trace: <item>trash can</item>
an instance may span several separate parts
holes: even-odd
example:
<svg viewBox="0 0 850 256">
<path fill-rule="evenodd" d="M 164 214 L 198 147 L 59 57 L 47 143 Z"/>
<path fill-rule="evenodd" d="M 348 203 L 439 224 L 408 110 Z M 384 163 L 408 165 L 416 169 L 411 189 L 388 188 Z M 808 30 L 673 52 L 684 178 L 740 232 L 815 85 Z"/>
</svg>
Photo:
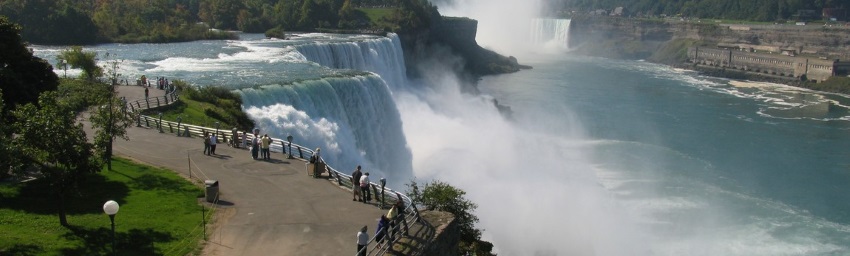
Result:
<svg viewBox="0 0 850 256">
<path fill-rule="evenodd" d="M 307 164 L 306 162 L 306 167 L 307 175 L 312 177 L 315 170 L 315 164 L 313 164 L 308 162 Z"/>
<path fill-rule="evenodd" d="M 219 182 L 216 180 L 205 180 L 205 193 L 206 201 L 212 203 L 214 203 L 218 197 L 219 189 Z"/>
</svg>

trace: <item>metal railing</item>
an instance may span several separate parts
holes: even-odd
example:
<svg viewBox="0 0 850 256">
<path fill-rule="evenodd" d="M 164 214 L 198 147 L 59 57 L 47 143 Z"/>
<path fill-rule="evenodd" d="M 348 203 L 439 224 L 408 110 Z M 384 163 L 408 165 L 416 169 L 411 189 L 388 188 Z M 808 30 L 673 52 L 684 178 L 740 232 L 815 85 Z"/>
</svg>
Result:
<svg viewBox="0 0 850 256">
<path fill-rule="evenodd" d="M 138 111 L 155 108 L 163 106 L 172 104 L 179 99 L 178 94 L 174 92 L 172 92 L 163 96 L 154 97 L 150 97 L 143 99 L 141 99 L 126 103 L 126 109 L 132 112 Z"/>
<path fill-rule="evenodd" d="M 388 234 L 384 235 L 385 242 L 380 248 L 368 250 L 376 241 L 376 236 L 372 237 L 364 248 L 368 255 L 381 255 L 391 249 L 393 244 L 404 236 L 400 233 L 408 234 L 410 224 L 422 221 L 418 209 L 411 199 L 405 194 L 382 185 L 371 182 L 368 187 L 380 204 L 381 209 L 399 203 L 405 207 L 399 210 L 397 222 L 393 230 L 387 230 L 392 234 L 399 234 L 390 238 Z M 233 137 L 232 130 L 224 130 L 216 128 L 184 124 L 180 122 L 167 121 L 162 119 L 145 115 L 137 115 L 137 127 L 145 127 L 158 129 L 162 133 L 170 133 L 182 137 L 203 136 L 211 133 L 216 134 L 217 142 L 228 143 L 235 146 L 242 142 L 241 132 L 237 131 L 237 136 Z M 312 149 L 277 138 L 272 138 L 273 142 L 270 145 L 270 152 L 279 152 L 285 154 L 289 148 L 289 155 L 298 159 L 306 161 L 313 153 Z M 164 106 L 174 103 L 179 98 L 175 91 L 163 96 L 127 102 L 127 109 L 134 112 Z M 325 167 L 331 181 L 335 181 L 340 186 L 353 189 L 360 183 L 352 180 L 352 175 L 341 172 L 326 164 Z M 255 134 L 245 132 L 245 140 L 251 141 L 255 138 Z"/>
</svg>

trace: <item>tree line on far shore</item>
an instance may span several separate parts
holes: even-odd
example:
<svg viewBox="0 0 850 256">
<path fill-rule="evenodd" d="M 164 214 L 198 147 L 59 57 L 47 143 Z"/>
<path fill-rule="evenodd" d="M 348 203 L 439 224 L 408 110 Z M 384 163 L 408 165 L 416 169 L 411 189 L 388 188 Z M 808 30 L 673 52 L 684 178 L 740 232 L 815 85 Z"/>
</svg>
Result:
<svg viewBox="0 0 850 256">
<path fill-rule="evenodd" d="M 363 29 L 393 31 L 404 28 L 405 23 L 429 18 L 437 10 L 426 0 L 133 0 L 111 1 L 83 0 L 0 0 L 0 16 L 5 16 L 24 27 L 22 38 L 31 43 L 58 45 L 76 45 L 115 42 L 124 43 L 154 43 L 233 38 L 233 34 L 225 31 L 235 30 L 251 33 L 262 33 L 270 30 L 303 31 L 308 32 L 320 29 Z M 371 17 L 357 6 L 379 7 L 385 9 L 378 17 Z"/>
</svg>

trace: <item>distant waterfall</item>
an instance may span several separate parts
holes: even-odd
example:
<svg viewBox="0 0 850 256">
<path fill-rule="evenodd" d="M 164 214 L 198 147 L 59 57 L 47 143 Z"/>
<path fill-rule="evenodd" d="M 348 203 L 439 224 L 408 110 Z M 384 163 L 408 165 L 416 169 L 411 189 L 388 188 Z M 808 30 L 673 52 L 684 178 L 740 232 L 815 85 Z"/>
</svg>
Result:
<svg viewBox="0 0 850 256">
<path fill-rule="evenodd" d="M 290 134 L 295 138 L 294 142 L 301 145 L 319 146 L 322 150 L 322 156 L 332 166 L 343 172 L 349 172 L 359 165 L 363 165 L 365 171 L 369 171 L 375 174 L 375 181 L 382 176 L 393 182 L 404 182 L 412 176 L 412 157 L 403 133 L 400 115 L 388 87 L 380 77 L 368 74 L 352 76 L 334 77 L 298 82 L 288 85 L 272 85 L 240 90 L 243 101 L 243 107 L 250 117 L 255 120 L 262 133 L 267 132 L 274 137 L 283 138 Z"/>
<path fill-rule="evenodd" d="M 569 28 L 571 20 L 567 19 L 534 19 L 530 28 L 531 34 L 531 39 L 534 45 L 552 47 L 557 47 L 564 50 L 569 49 Z"/>
<path fill-rule="evenodd" d="M 323 42 L 307 44 L 296 46 L 296 50 L 300 52 L 308 60 L 323 66 L 336 69 L 348 69 L 366 71 L 377 73 L 392 88 L 402 88 L 406 83 L 406 72 L 403 54 L 399 39 L 396 34 L 390 33 L 387 37 L 383 38 L 371 39 L 353 42 L 337 42 L 327 43 Z"/>
</svg>

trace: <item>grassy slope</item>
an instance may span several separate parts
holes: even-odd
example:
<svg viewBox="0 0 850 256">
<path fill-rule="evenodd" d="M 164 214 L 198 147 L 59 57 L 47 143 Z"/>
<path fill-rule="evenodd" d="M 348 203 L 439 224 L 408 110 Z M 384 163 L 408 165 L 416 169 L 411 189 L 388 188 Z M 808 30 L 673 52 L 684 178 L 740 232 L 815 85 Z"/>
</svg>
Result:
<svg viewBox="0 0 850 256">
<path fill-rule="evenodd" d="M 209 87 L 198 89 L 191 87 L 179 80 L 180 96 L 180 100 L 174 104 L 157 109 L 143 111 L 143 114 L 155 117 L 161 112 L 164 120 L 171 121 L 176 121 L 179 116 L 183 123 L 209 127 L 215 127 L 215 123 L 219 122 L 221 128 L 227 130 L 236 127 L 240 130 L 249 130 L 255 127 L 254 122 L 241 110 L 241 97 L 226 89 Z"/>
<path fill-rule="evenodd" d="M 372 26 L 381 28 L 386 27 L 390 27 L 393 25 L 383 21 L 384 17 L 388 18 L 392 15 L 395 10 L 394 8 L 358 8 L 355 10 L 365 13 L 372 25 Z"/>
<path fill-rule="evenodd" d="M 120 205 L 120 210 L 115 218 L 118 255 L 184 255 L 198 252 L 199 242 L 202 238 L 201 211 L 196 198 L 204 193 L 201 189 L 170 171 L 136 164 L 124 159 L 115 159 L 113 163 L 114 172 L 104 171 L 88 176 L 80 190 L 69 202 L 68 218 L 71 228 L 61 227 L 54 209 L 55 202 L 48 192 L 47 185 L 39 181 L 13 185 L 5 184 L 0 186 L 0 255 L 107 255 L 111 252 L 110 219 L 102 212 L 102 204 L 108 200 L 116 200 Z"/>
</svg>

